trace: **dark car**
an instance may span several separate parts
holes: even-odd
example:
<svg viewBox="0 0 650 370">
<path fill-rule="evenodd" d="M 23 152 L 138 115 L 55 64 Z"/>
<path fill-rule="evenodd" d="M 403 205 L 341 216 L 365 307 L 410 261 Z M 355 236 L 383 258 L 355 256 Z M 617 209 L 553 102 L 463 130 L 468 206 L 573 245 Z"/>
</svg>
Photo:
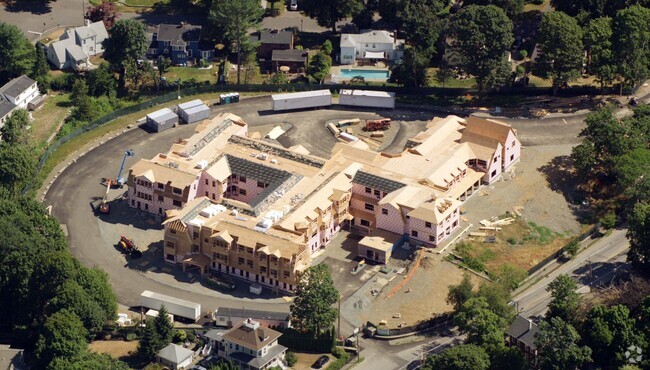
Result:
<svg viewBox="0 0 650 370">
<path fill-rule="evenodd" d="M 329 360 L 329 357 L 325 355 L 323 355 L 318 358 L 312 366 L 312 368 L 319 369 L 323 367 Z"/>
</svg>

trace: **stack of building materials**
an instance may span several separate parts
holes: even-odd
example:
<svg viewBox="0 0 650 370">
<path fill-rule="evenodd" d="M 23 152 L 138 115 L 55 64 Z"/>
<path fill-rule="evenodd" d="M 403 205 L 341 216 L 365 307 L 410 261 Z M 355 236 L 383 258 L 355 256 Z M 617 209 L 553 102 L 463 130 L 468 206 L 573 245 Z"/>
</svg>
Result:
<svg viewBox="0 0 650 370">
<path fill-rule="evenodd" d="M 178 105 L 178 114 L 182 120 L 188 124 L 208 119 L 210 111 L 209 107 L 202 101 L 198 99 L 192 101 L 181 104 Z"/>
</svg>

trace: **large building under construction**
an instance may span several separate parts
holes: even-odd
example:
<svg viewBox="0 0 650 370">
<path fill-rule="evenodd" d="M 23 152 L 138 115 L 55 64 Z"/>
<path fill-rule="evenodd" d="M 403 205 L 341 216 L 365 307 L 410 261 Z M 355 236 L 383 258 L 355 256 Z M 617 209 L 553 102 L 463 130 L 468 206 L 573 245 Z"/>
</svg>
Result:
<svg viewBox="0 0 650 370">
<path fill-rule="evenodd" d="M 446 240 L 459 226 L 459 205 L 482 185 L 494 182 L 519 160 L 521 145 L 514 130 L 507 124 L 482 118 L 449 116 L 432 120 L 424 131 L 408 141 L 405 150 L 398 154 L 374 152 L 362 141 L 336 144 L 329 159 L 313 156 L 301 145 L 285 148 L 249 137 L 246 123 L 233 114 L 223 114 L 200 124 L 192 137 L 176 142 L 169 151 L 150 160 L 140 160 L 130 170 L 128 180 L 128 202 L 131 207 L 165 217 L 164 258 L 166 262 L 180 264 L 186 269 L 198 269 L 202 274 L 211 270 L 229 274 L 288 292 L 294 289 L 301 271 L 310 266 L 312 254 L 325 247 L 345 224 L 363 234 L 393 233 L 398 238 L 407 237 L 411 243 L 434 247 Z M 367 256 L 382 263 L 380 256 Z"/>
</svg>

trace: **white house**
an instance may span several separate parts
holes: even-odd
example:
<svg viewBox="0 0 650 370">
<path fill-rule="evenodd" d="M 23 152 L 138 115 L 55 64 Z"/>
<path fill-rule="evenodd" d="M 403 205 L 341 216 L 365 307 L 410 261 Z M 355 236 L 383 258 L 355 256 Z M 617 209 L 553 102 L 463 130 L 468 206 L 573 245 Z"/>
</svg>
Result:
<svg viewBox="0 0 650 370">
<path fill-rule="evenodd" d="M 13 79 L 6 84 L 0 87 L 0 127 L 2 127 L 6 120 L 15 109 L 34 109 L 42 100 L 38 87 L 37 82 L 24 75 Z"/>
<path fill-rule="evenodd" d="M 160 363 L 169 368 L 173 370 L 188 369 L 191 365 L 194 360 L 194 352 L 186 348 L 171 343 L 158 352 L 157 357 Z"/>
<path fill-rule="evenodd" d="M 342 34 L 340 46 L 341 64 L 354 64 L 359 59 L 383 59 L 399 63 L 402 59 L 404 46 L 404 40 L 398 40 L 394 34 L 387 31 L 379 30 L 372 30 L 364 33 L 356 34 Z"/>
<path fill-rule="evenodd" d="M 66 69 L 70 68 L 76 70 L 87 68 L 89 67 L 88 60 L 89 57 L 104 52 L 102 42 L 109 36 L 102 21 L 91 23 L 86 19 L 86 25 L 84 26 L 66 30 L 59 40 L 50 44 L 47 49 L 47 59 L 56 67 L 60 69 Z"/>
<path fill-rule="evenodd" d="M 234 363 L 243 369 L 259 370 L 277 366 L 283 361 L 287 348 L 278 344 L 278 338 L 283 334 L 269 328 L 262 327 L 259 322 L 250 319 L 246 319 L 229 330 L 222 335 L 222 341 L 218 346 L 218 356 Z"/>
</svg>

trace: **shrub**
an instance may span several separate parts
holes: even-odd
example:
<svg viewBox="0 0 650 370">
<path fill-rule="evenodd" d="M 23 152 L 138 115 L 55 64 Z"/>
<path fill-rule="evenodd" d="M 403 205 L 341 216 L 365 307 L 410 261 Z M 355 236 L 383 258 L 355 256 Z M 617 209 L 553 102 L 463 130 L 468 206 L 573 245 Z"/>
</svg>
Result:
<svg viewBox="0 0 650 370">
<path fill-rule="evenodd" d="M 340 358 L 344 356 L 347 352 L 342 348 L 340 347 L 335 347 L 333 348 L 332 349 L 332 353 L 336 358 Z"/>
<path fill-rule="evenodd" d="M 64 74 L 58 75 L 50 79 L 49 85 L 52 90 L 61 91 L 71 91 L 73 85 L 75 80 L 75 76 L 73 74 L 65 73 Z"/>
<path fill-rule="evenodd" d="M 520 59 L 525 59 L 528 55 L 527 50 L 523 49 L 519 51 L 519 55 Z"/>
<path fill-rule="evenodd" d="M 288 351 L 285 356 L 285 359 L 289 367 L 293 367 L 297 362 L 298 360 L 296 355 L 294 352 Z"/>
<path fill-rule="evenodd" d="M 136 340 L 138 336 L 134 333 L 127 333 L 125 338 L 127 342 L 128 341 L 131 341 Z"/>
<path fill-rule="evenodd" d="M 606 229 L 611 229 L 615 227 L 617 219 L 616 220 L 616 216 L 612 211 L 601 218 L 600 222 L 602 227 Z"/>
<path fill-rule="evenodd" d="M 350 354 L 344 351 L 343 352 L 340 358 L 339 356 L 335 361 L 334 361 L 326 368 L 329 370 L 339 370 L 345 366 L 350 360 Z"/>
<path fill-rule="evenodd" d="M 580 244 L 577 238 L 574 238 L 566 244 L 564 248 L 564 251 L 569 254 L 572 258 L 575 257 L 579 249 Z"/>
<path fill-rule="evenodd" d="M 181 343 L 186 341 L 187 339 L 187 333 L 183 330 L 176 330 L 173 335 L 173 342 L 176 343 Z"/>
<path fill-rule="evenodd" d="M 506 238 L 508 239 L 506 240 L 508 244 L 512 245 L 516 245 L 517 244 L 517 240 L 513 237 L 508 237 L 510 238 Z"/>
</svg>

